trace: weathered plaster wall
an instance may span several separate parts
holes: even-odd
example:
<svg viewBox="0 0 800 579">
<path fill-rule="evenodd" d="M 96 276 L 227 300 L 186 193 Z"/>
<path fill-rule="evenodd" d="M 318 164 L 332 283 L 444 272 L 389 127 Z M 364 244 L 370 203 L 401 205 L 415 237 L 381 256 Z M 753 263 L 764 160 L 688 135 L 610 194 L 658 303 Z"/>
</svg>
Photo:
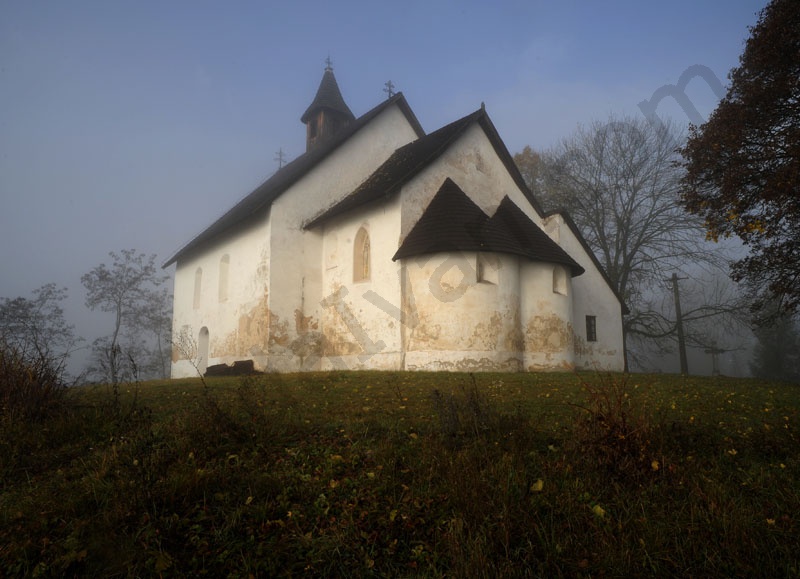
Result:
<svg viewBox="0 0 800 579">
<path fill-rule="evenodd" d="M 586 271 L 581 276 L 572 278 L 573 298 L 574 362 L 577 369 L 620 371 L 624 370 L 624 355 L 622 337 L 622 323 L 621 304 L 579 241 L 561 216 L 557 214 L 548 217 L 544 225 L 545 232 L 565 249 Z M 597 341 L 593 342 L 587 341 L 585 320 L 587 315 L 596 315 Z"/>
<path fill-rule="evenodd" d="M 280 329 L 280 333 L 273 331 L 270 337 L 269 369 L 280 371 L 320 368 L 320 359 L 322 302 L 326 295 L 320 269 L 323 258 L 323 238 L 319 230 L 303 231 L 302 225 L 355 190 L 368 176 L 398 148 L 416 138 L 416 134 L 399 108 L 395 106 L 387 109 L 339 148 L 273 203 L 272 212 L 274 225 L 270 242 L 272 254 L 272 276 L 270 282 L 270 309 L 275 327 Z"/>
<path fill-rule="evenodd" d="M 450 177 L 487 215 L 492 215 L 503 198 L 507 196 L 531 218 L 537 225 L 541 225 L 541 218 L 523 195 L 503 164 L 483 130 L 478 124 L 473 124 L 437 161 L 423 170 L 403 188 L 402 226 L 401 237 L 405 238 L 416 223 L 446 178 Z"/>
<path fill-rule="evenodd" d="M 193 364 L 200 353 L 196 352 L 201 328 L 207 328 L 209 335 L 208 357 L 203 361 L 208 365 L 232 362 L 243 359 L 253 359 L 258 367 L 265 365 L 269 330 L 268 290 L 270 274 L 269 241 L 271 227 L 269 215 L 264 215 L 232 233 L 215 241 L 214 245 L 193 255 L 177 264 L 174 285 L 173 342 L 178 345 L 173 347 L 172 366 L 172 378 L 196 376 L 197 372 Z M 220 300 L 220 283 L 221 259 L 228 255 L 228 279 L 226 297 Z M 198 307 L 194 308 L 195 278 L 198 267 L 202 269 L 201 287 Z"/>
<path fill-rule="evenodd" d="M 524 347 L 523 369 L 527 371 L 536 371 L 556 369 L 570 370 L 574 369 L 572 285 L 570 276 L 564 276 L 565 283 L 560 293 L 554 289 L 554 274 L 557 269 L 563 271 L 562 266 L 544 263 L 522 260 L 520 277 L 522 290 L 521 308 L 522 328 Z"/>
<path fill-rule="evenodd" d="M 389 202 L 373 204 L 324 224 L 322 269 L 324 273 L 322 287 L 324 295 L 320 314 L 323 328 L 322 369 L 348 368 L 399 369 L 402 363 L 402 343 L 401 327 L 404 322 L 404 315 L 401 311 L 401 267 L 391 259 L 397 248 L 400 221 L 399 200 L 395 198 Z M 362 226 L 368 232 L 370 241 L 370 274 L 368 280 L 354 281 L 355 237 Z"/>
<path fill-rule="evenodd" d="M 412 179 L 393 200 L 376 202 L 308 231 L 302 225 L 349 194 L 397 148 L 417 137 L 400 110 L 391 107 L 275 201 L 269 213 L 179 263 L 175 278 L 174 338 L 179 340 L 184 329 L 196 345 L 202 327 L 209 330 L 208 365 L 252 358 L 260 370 L 286 371 L 349 368 L 503 371 L 584 368 L 623 369 L 620 305 L 593 262 L 560 216 L 542 218 L 528 202 L 507 171 L 479 125 L 473 125 L 446 153 Z M 581 277 L 559 276 L 564 283 L 554 292 L 554 266 L 506 255 L 468 253 L 435 255 L 391 262 L 392 256 L 446 178 L 450 177 L 490 216 L 506 194 L 587 270 Z M 360 226 L 368 229 L 371 244 L 371 271 L 369 281 L 353 282 L 354 239 Z M 173 377 L 195 375 L 195 368 L 176 351 L 173 357 Z M 229 255 L 227 299 L 219 300 L 220 258 Z M 586 342 L 585 315 L 596 315 L 598 342 Z M 193 308 L 195 270 L 203 269 L 200 307 Z M 487 275 L 479 282 L 476 265 L 481 258 Z"/>
<path fill-rule="evenodd" d="M 405 303 L 416 311 L 415 322 L 404 325 L 404 340 L 406 347 L 405 370 L 515 371 L 520 370 L 522 341 L 520 332 L 519 303 L 519 267 L 517 257 L 497 254 L 480 254 L 485 266 L 494 283 L 477 281 L 476 263 L 479 256 L 474 251 L 454 254 L 442 253 L 403 260 L 407 275 Z"/>
</svg>

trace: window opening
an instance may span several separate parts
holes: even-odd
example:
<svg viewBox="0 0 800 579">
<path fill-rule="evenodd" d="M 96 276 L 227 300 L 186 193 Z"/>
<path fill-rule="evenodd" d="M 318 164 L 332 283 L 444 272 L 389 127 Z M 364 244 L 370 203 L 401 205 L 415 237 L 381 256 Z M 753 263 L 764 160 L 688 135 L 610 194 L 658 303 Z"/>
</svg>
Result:
<svg viewBox="0 0 800 579">
<path fill-rule="evenodd" d="M 194 289 L 193 304 L 193 309 L 198 309 L 200 305 L 201 296 L 202 276 L 202 268 L 198 267 L 195 273 Z"/>
<path fill-rule="evenodd" d="M 208 366 L 209 348 L 209 331 L 207 327 L 204 327 L 199 331 L 197 353 L 197 368 L 200 374 L 204 374 Z"/>
<path fill-rule="evenodd" d="M 369 281 L 371 273 L 370 261 L 371 259 L 370 250 L 371 252 L 369 235 L 365 228 L 361 227 L 356 236 L 354 246 L 354 273 L 353 278 L 354 282 Z"/>
<path fill-rule="evenodd" d="M 476 280 L 478 283 L 497 284 L 499 279 L 498 275 L 499 265 L 495 256 L 491 256 L 480 254 L 478 254 L 476 260 Z"/>
<path fill-rule="evenodd" d="M 597 341 L 596 324 L 596 316 L 590 315 L 586 315 L 586 331 L 587 341 L 592 342 Z"/>
<path fill-rule="evenodd" d="M 228 299 L 228 290 L 229 264 L 230 260 L 229 255 L 226 254 L 221 258 L 219 266 L 219 283 L 218 294 L 219 302 L 226 302 Z"/>
<path fill-rule="evenodd" d="M 553 292 L 563 295 L 567 295 L 567 274 L 565 268 L 559 266 L 555 266 L 553 272 Z"/>
</svg>

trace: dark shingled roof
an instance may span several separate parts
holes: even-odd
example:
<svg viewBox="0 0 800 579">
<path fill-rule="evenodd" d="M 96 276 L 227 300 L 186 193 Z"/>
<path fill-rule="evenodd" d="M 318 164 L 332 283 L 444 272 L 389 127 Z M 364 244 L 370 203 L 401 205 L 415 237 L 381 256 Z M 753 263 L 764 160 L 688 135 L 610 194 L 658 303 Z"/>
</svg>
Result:
<svg viewBox="0 0 800 579">
<path fill-rule="evenodd" d="M 451 251 L 484 251 L 484 230 L 489 218 L 461 189 L 455 182 L 448 177 L 442 185 L 393 257 L 393 260 L 431 253 Z"/>
<path fill-rule="evenodd" d="M 541 207 L 526 185 L 510 154 L 495 129 L 484 108 L 474 112 L 410 143 L 399 149 L 353 192 L 335 205 L 305 224 L 305 228 L 310 228 L 320 224 L 335 216 L 345 213 L 364 204 L 394 195 L 409 181 L 422 170 L 434 161 L 474 123 L 480 124 L 507 170 L 536 211 L 542 215 Z"/>
<path fill-rule="evenodd" d="M 513 238 L 523 255 L 533 260 L 551 263 L 556 263 L 569 267 L 574 277 L 580 275 L 586 271 L 574 259 L 546 234 L 514 203 L 506 195 L 501 202 L 494 214 L 489 220 L 487 237 L 490 237 L 490 244 L 497 248 L 496 251 L 506 251 L 501 244 L 500 237 L 496 241 L 491 237 L 501 232 L 507 237 Z M 509 248 L 509 253 L 518 253 Z"/>
<path fill-rule="evenodd" d="M 322 79 L 315 97 L 311 104 L 306 110 L 301 118 L 301 122 L 306 123 L 309 117 L 313 115 L 318 109 L 327 109 L 342 113 L 347 116 L 349 120 L 354 120 L 354 115 L 346 104 L 343 98 L 337 82 L 331 68 L 327 67 L 324 72 Z"/>
<path fill-rule="evenodd" d="M 401 92 L 397 93 L 345 127 L 330 140 L 308 151 L 280 169 L 166 261 L 163 266 L 165 268 L 182 258 L 201 245 L 270 206 L 272 202 L 325 158 L 382 112 L 395 104 L 400 108 L 419 137 L 425 133 Z"/>
<path fill-rule="evenodd" d="M 536 261 L 561 264 L 570 268 L 574 277 L 580 275 L 586 271 L 535 224 L 507 196 L 503 199 L 492 218 L 485 214 L 463 191 L 455 182 L 448 178 L 443 184 L 395 254 L 393 260 L 426 254 L 451 251 L 472 251 L 514 254 Z"/>
</svg>

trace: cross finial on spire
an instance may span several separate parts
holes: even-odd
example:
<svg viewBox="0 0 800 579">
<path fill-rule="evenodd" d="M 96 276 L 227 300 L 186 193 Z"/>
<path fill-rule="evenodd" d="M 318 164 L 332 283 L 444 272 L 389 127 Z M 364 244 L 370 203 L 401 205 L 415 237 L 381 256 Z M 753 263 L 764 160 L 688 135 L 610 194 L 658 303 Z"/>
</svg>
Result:
<svg viewBox="0 0 800 579">
<path fill-rule="evenodd" d="M 283 166 L 285 162 L 285 152 L 280 148 L 275 157 L 274 160 L 278 162 L 279 164 L 279 168 L 280 170 Z"/>
<path fill-rule="evenodd" d="M 384 87 L 383 92 L 387 93 L 388 97 L 389 98 L 390 98 L 395 94 L 394 91 L 395 86 L 393 84 L 391 80 L 390 80 L 385 83 Z"/>
<path fill-rule="evenodd" d="M 325 61 L 326 66 L 325 70 L 327 71 L 331 71 L 333 70 L 332 66 L 332 62 L 330 58 L 330 56 L 328 56 Z"/>
</svg>

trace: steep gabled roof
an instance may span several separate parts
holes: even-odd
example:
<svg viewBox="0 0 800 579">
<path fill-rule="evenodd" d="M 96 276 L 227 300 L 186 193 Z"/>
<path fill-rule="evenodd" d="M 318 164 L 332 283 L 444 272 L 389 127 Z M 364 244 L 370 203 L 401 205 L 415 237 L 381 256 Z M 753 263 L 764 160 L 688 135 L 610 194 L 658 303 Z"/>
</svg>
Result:
<svg viewBox="0 0 800 579">
<path fill-rule="evenodd" d="M 484 230 L 489 218 L 462 190 L 455 182 L 448 177 L 442 185 L 393 257 L 393 260 L 425 254 L 450 251 L 484 251 Z"/>
<path fill-rule="evenodd" d="M 410 179 L 435 160 L 462 134 L 479 113 L 473 113 L 416 140 L 396 150 L 382 165 L 348 196 L 306 224 L 305 228 L 310 228 L 333 217 L 347 212 L 366 203 L 385 197 L 387 198 L 397 193 Z"/>
<path fill-rule="evenodd" d="M 323 109 L 328 109 L 344 114 L 350 121 L 355 118 L 353 114 L 345 102 L 331 68 L 327 67 L 324 72 L 320 85 L 314 99 L 301 118 L 301 122 L 306 123 L 311 116 L 318 110 Z"/>
<path fill-rule="evenodd" d="M 586 271 L 523 213 L 508 197 L 504 197 L 493 216 L 489 217 L 471 200 L 455 182 L 447 178 L 395 254 L 393 260 L 438 252 L 457 251 L 476 251 L 514 254 L 536 261 L 561 264 L 570 268 L 574 277 Z"/>
<path fill-rule="evenodd" d="M 483 129 L 493 147 L 514 181 L 537 212 L 542 215 L 542 208 L 526 185 L 512 157 L 500 138 L 485 109 L 482 107 L 476 111 L 400 148 L 354 191 L 334 206 L 326 210 L 306 224 L 305 228 L 311 228 L 333 217 L 344 213 L 369 202 L 393 196 L 410 180 L 433 162 L 443 153 L 474 123 L 478 123 Z"/>
<path fill-rule="evenodd" d="M 308 151 L 280 169 L 166 261 L 162 267 L 167 267 L 187 255 L 202 244 L 223 233 L 257 213 L 268 208 L 280 195 L 382 112 L 395 104 L 401 109 L 417 135 L 421 136 L 425 133 L 401 92 L 397 93 L 345 127 L 330 140 Z"/>
<path fill-rule="evenodd" d="M 551 263 L 557 263 L 569 267 L 574 277 L 580 275 L 586 271 L 574 259 L 527 217 L 523 211 L 506 196 L 502 200 L 495 213 L 490 219 L 487 228 L 491 235 L 497 235 L 493 232 L 501 232 L 513 238 L 521 249 L 524 255 L 533 260 Z M 501 246 L 497 245 L 498 251 L 502 251 Z"/>
</svg>

